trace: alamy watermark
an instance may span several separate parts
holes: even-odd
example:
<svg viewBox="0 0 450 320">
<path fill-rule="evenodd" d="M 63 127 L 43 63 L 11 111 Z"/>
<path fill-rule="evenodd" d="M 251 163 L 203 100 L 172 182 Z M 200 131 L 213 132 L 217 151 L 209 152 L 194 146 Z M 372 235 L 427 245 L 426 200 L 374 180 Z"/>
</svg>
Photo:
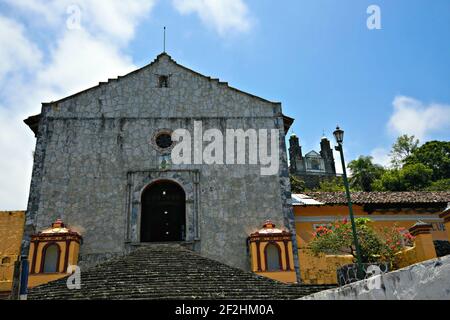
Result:
<svg viewBox="0 0 450 320">
<path fill-rule="evenodd" d="M 67 13 L 68 17 L 66 21 L 66 25 L 67 29 L 72 30 L 81 30 L 81 21 L 82 13 L 81 9 L 78 5 L 74 4 L 68 6 L 66 10 L 66 15 Z"/>
<path fill-rule="evenodd" d="M 367 14 L 371 15 L 367 18 L 367 21 L 366 23 L 369 30 L 379 30 L 382 28 L 381 23 L 381 10 L 379 6 L 377 5 L 370 5 L 367 9 Z"/>
<path fill-rule="evenodd" d="M 73 290 L 75 289 L 77 290 L 81 289 L 81 269 L 79 266 L 73 265 L 69 265 L 67 271 L 67 273 L 72 273 L 67 279 L 66 285 L 69 290 Z"/>
<path fill-rule="evenodd" d="M 172 163 L 178 165 L 183 164 L 232 165 L 236 164 L 241 165 L 247 164 L 252 165 L 260 165 L 260 171 L 261 175 L 278 175 L 279 163 L 280 134 L 278 129 L 248 129 L 244 131 L 243 129 L 226 129 L 225 134 L 218 129 L 210 129 L 203 131 L 203 126 L 202 121 L 194 121 L 194 137 L 187 129 L 178 129 L 172 132 L 172 141 L 176 143 L 171 152 L 171 159 Z"/>
<path fill-rule="evenodd" d="M 385 273 L 386 272 L 383 272 L 379 266 L 375 265 L 371 265 L 367 268 L 366 273 L 366 278 L 368 279 L 367 284 L 368 289 L 370 290 L 377 289 L 381 289 L 382 286 L 381 275 Z"/>
</svg>

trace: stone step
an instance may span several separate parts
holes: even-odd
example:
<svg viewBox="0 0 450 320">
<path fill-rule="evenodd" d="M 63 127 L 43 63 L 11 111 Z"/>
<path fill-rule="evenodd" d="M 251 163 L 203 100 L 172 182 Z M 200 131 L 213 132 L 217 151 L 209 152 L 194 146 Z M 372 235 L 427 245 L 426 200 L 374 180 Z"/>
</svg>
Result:
<svg viewBox="0 0 450 320">
<path fill-rule="evenodd" d="M 30 290 L 29 299 L 294 299 L 323 290 L 330 288 L 330 286 L 310 286 L 285 284 L 241 270 L 201 256 L 185 247 L 177 244 L 147 244 L 137 248 L 128 255 L 110 260 L 92 268 L 81 271 L 81 290 L 68 290 L 66 286 L 66 279 L 61 279 L 45 285 Z"/>
</svg>

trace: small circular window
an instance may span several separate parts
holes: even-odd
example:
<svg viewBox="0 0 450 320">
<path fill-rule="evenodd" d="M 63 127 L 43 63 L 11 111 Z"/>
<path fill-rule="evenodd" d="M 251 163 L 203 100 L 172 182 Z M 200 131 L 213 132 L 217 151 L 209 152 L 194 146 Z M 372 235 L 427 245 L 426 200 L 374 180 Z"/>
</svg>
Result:
<svg viewBox="0 0 450 320">
<path fill-rule="evenodd" d="M 166 149 L 172 146 L 173 142 L 170 134 L 165 132 L 156 136 L 156 137 L 155 141 L 157 146 L 162 149 Z"/>
</svg>

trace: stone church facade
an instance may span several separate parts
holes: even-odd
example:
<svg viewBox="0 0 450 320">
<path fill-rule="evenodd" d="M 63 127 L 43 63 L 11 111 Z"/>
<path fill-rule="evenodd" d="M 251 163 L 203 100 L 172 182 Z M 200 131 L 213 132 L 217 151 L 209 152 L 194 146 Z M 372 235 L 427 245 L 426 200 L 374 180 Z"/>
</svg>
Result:
<svg viewBox="0 0 450 320">
<path fill-rule="evenodd" d="M 332 149 L 331 148 L 330 142 L 326 137 L 322 137 L 320 144 L 320 153 L 313 150 L 303 155 L 301 146 L 298 137 L 293 133 L 289 139 L 290 174 L 291 173 L 305 182 L 305 187 L 309 189 L 314 189 L 319 188 L 320 184 L 322 181 L 336 177 L 336 173 L 335 162 Z"/>
<path fill-rule="evenodd" d="M 289 176 L 285 143 L 285 134 L 294 120 L 283 115 L 281 105 L 232 88 L 216 79 L 204 76 L 177 63 L 167 53 L 162 53 L 150 64 L 127 75 L 107 82 L 55 102 L 43 103 L 41 114 L 25 120 L 37 137 L 32 178 L 21 255 L 28 255 L 30 235 L 47 227 L 59 218 L 83 236 L 83 241 L 80 247 L 80 266 L 89 266 L 114 256 L 121 255 L 150 242 L 176 241 L 187 244 L 202 255 L 246 270 L 250 268 L 247 237 L 258 229 L 265 220 L 270 220 L 295 235 L 294 217 L 291 206 Z M 216 128 L 222 131 L 229 129 L 279 129 L 279 169 L 276 175 L 260 175 L 261 164 L 173 164 L 170 160 L 171 143 L 170 133 L 181 127 L 193 133 L 195 121 L 201 121 L 204 129 Z M 295 236 L 293 236 L 294 261 L 298 261 Z"/>
</svg>

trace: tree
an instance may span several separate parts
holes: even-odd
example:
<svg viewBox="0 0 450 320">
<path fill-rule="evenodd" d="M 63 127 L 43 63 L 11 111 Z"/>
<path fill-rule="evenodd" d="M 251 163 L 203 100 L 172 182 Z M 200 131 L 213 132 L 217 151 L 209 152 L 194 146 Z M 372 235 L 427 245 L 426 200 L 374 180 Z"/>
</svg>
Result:
<svg viewBox="0 0 450 320">
<path fill-rule="evenodd" d="M 405 134 L 398 137 L 396 141 L 393 145 L 390 154 L 391 159 L 391 163 L 394 168 L 400 168 L 404 163 L 405 159 L 411 155 L 417 148 L 419 143 L 419 139 L 415 139 L 415 135 L 409 136 Z"/>
<path fill-rule="evenodd" d="M 357 228 L 357 232 L 358 242 L 360 246 L 361 258 L 363 263 L 386 262 L 395 267 L 397 260 L 397 253 L 401 251 L 405 246 L 412 244 L 413 238 L 410 233 L 406 230 L 395 225 L 390 228 L 384 228 L 378 233 L 373 227 L 370 219 L 364 218 L 356 218 L 355 221 Z M 336 221 L 328 226 L 322 226 L 316 229 L 313 239 L 309 242 L 308 247 L 315 256 L 322 254 L 351 254 L 356 261 L 356 254 L 351 225 L 345 218 L 343 221 Z"/>
<path fill-rule="evenodd" d="M 351 171 L 351 176 L 349 180 L 350 186 L 358 190 L 367 191 L 372 191 L 372 183 L 382 175 L 384 171 L 384 169 L 381 165 L 373 164 L 372 160 L 373 158 L 369 156 L 361 156 L 357 159 L 352 161 L 348 164 L 348 167 Z"/>
<path fill-rule="evenodd" d="M 372 187 L 374 190 L 383 191 L 411 191 L 422 190 L 430 186 L 432 179 L 433 170 L 420 163 L 404 165 L 401 169 L 396 169 L 388 170 L 382 174 L 382 176 L 377 180 L 373 182 Z"/>
<path fill-rule="evenodd" d="M 293 175 L 290 175 L 291 191 L 293 193 L 300 193 L 305 191 L 305 182 L 297 177 Z"/>
<path fill-rule="evenodd" d="M 432 176 L 433 182 L 442 179 L 450 179 L 450 141 L 429 141 L 424 144 L 420 147 L 414 150 L 405 160 L 405 164 L 415 164 L 420 163 L 432 169 L 433 173 Z"/>
<path fill-rule="evenodd" d="M 405 187 L 400 177 L 400 170 L 398 169 L 392 169 L 390 170 L 386 170 L 380 178 L 375 180 L 372 184 L 372 186 L 373 190 L 378 191 L 405 191 Z"/>
<path fill-rule="evenodd" d="M 425 189 L 428 191 L 450 191 L 450 179 L 442 179 L 432 182 L 430 186 Z"/>
<path fill-rule="evenodd" d="M 332 177 L 334 178 L 329 178 L 324 180 L 320 182 L 319 187 L 318 189 L 315 189 L 315 191 L 330 192 L 346 191 L 345 190 L 343 179 L 340 177 Z"/>
<path fill-rule="evenodd" d="M 400 174 L 400 178 L 402 179 L 405 186 L 406 190 L 415 190 L 413 191 L 421 190 L 427 187 L 431 184 L 433 171 L 429 168 L 423 164 L 419 163 L 416 164 L 406 165 L 401 169 Z"/>
</svg>

